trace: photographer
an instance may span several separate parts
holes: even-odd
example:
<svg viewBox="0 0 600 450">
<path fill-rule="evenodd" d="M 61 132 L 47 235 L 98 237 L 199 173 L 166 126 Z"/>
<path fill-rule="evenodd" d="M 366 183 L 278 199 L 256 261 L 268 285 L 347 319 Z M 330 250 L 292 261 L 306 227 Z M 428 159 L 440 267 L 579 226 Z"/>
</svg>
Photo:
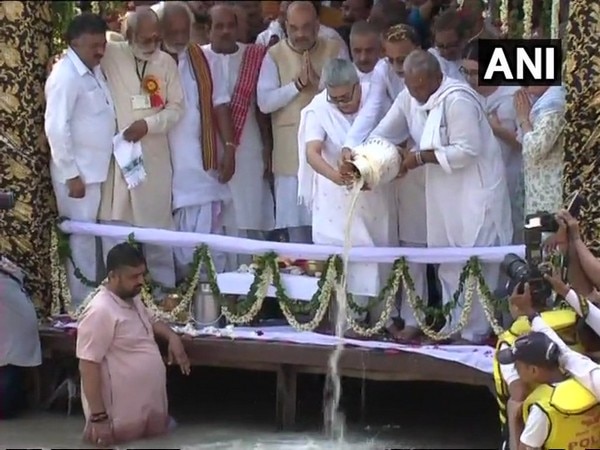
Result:
<svg viewBox="0 0 600 450">
<path fill-rule="evenodd" d="M 560 357 L 559 361 L 562 367 L 596 397 L 600 401 L 600 366 L 583 354 L 572 350 L 546 322 L 542 316 L 534 308 L 528 285 L 525 285 L 523 294 L 513 293 L 510 300 L 512 307 L 516 309 L 530 321 L 532 331 L 543 333 L 557 345 Z M 546 279 L 552 286 L 556 293 L 564 297 L 574 299 L 577 303 L 577 294 L 564 283 L 558 275 L 550 276 L 546 275 Z M 583 340 L 584 352 L 595 351 L 598 346 L 596 342 Z M 591 305 L 598 313 L 597 308 Z M 600 337 L 595 340 L 600 342 Z"/>
<path fill-rule="evenodd" d="M 497 358 L 501 364 L 514 365 L 522 381 L 532 390 L 524 402 L 521 409 L 524 428 L 519 435 L 518 450 L 538 449 L 558 449 L 591 448 L 600 440 L 600 423 L 597 419 L 600 410 L 600 406 L 597 399 L 579 379 L 571 377 L 563 372 L 559 363 L 561 352 L 559 346 L 543 333 L 533 332 L 517 339 L 512 348 L 498 352 Z"/>
<path fill-rule="evenodd" d="M 494 361 L 494 376 L 501 426 L 501 432 L 505 447 L 510 442 L 514 443 L 520 429 L 516 416 L 520 414 L 520 406 L 528 394 L 528 390 L 520 378 L 514 365 L 510 364 L 501 365 L 497 358 Z M 545 322 L 551 326 L 553 330 L 561 334 L 566 341 L 576 349 L 578 344 L 574 338 L 577 315 L 571 310 L 548 310 L 545 297 L 531 295 L 528 284 L 526 290 L 530 310 L 544 318 Z M 498 352 L 511 347 L 518 338 L 530 332 L 531 327 L 526 314 L 511 304 L 510 311 L 514 321 L 509 329 L 499 336 L 496 348 Z M 517 285 L 511 298 L 518 295 L 519 284 Z"/>
</svg>

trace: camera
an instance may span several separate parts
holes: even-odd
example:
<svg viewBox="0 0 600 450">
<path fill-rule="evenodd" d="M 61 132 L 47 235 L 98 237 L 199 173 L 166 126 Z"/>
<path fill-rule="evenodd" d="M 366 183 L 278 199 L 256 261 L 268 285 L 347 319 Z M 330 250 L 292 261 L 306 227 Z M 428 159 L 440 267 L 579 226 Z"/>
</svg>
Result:
<svg viewBox="0 0 600 450">
<path fill-rule="evenodd" d="M 9 210 L 13 208 L 15 204 L 15 198 L 13 193 L 11 192 L 6 192 L 0 191 L 0 210 Z"/>
<path fill-rule="evenodd" d="M 514 254 L 507 254 L 501 265 L 502 270 L 509 279 L 507 289 L 509 293 L 513 291 L 515 287 L 519 285 L 518 292 L 522 294 L 524 285 L 528 282 L 533 303 L 537 305 L 543 305 L 552 294 L 552 287 L 543 277 L 547 274 L 551 274 L 552 268 L 544 262 L 542 246 L 543 242 L 543 233 L 553 233 L 558 231 L 559 226 L 554 214 L 543 211 L 526 216 L 524 230 L 525 260 Z"/>
</svg>

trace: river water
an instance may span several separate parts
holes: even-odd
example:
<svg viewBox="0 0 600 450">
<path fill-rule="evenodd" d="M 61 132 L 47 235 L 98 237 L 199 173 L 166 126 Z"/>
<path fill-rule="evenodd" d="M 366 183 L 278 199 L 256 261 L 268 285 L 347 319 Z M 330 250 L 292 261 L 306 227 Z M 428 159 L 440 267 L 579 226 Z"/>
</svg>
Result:
<svg viewBox="0 0 600 450">
<path fill-rule="evenodd" d="M 149 441 L 131 443 L 119 448 L 184 448 L 192 450 L 281 450 L 320 449 L 375 450 L 393 448 L 441 449 L 446 448 L 495 448 L 498 437 L 496 411 L 493 398 L 486 389 L 446 384 L 418 382 L 405 383 L 365 382 L 365 408 L 361 413 L 361 380 L 344 380 L 340 407 L 347 417 L 345 440 L 340 444 L 327 440 L 322 433 L 322 407 L 323 377 L 312 375 L 300 376 L 298 387 L 298 424 L 296 432 L 276 432 L 274 423 L 275 377 L 269 373 L 197 368 L 188 379 L 170 371 L 169 380 L 169 395 L 172 414 L 178 423 L 177 429 L 167 436 Z M 84 419 L 79 407 L 69 417 L 65 409 L 57 405 L 52 411 L 30 413 L 21 418 L 0 423 L 0 448 L 51 448 L 74 449 L 94 448 L 83 444 L 80 438 Z"/>
</svg>

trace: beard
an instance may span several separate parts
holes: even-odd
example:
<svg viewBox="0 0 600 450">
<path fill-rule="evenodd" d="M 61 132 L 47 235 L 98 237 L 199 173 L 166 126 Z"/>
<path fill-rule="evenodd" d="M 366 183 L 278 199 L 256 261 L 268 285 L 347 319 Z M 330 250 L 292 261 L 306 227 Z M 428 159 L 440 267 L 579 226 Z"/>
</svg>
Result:
<svg viewBox="0 0 600 450">
<path fill-rule="evenodd" d="M 163 41 L 162 46 L 164 50 L 168 53 L 179 56 L 186 50 L 187 46 L 187 44 L 168 44 L 167 42 Z"/>
<path fill-rule="evenodd" d="M 134 56 L 138 59 L 142 61 L 150 61 L 154 59 L 158 54 L 159 50 L 158 46 L 152 50 L 143 48 L 135 43 L 130 43 L 130 47 Z"/>
</svg>

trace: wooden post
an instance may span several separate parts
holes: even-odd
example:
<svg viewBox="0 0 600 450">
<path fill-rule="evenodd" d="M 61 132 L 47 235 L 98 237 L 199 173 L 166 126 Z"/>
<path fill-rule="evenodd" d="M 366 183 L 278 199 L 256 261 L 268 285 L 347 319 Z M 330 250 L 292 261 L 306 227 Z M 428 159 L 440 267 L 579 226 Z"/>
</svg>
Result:
<svg viewBox="0 0 600 450">
<path fill-rule="evenodd" d="M 600 62 L 597 56 L 597 50 L 600 46 L 600 35 L 598 31 L 600 16 L 600 3 L 588 0 L 572 0 L 569 5 L 569 25 L 568 29 L 565 76 L 567 91 L 566 127 L 564 133 L 564 174 L 563 178 L 565 198 L 577 189 L 581 190 L 586 203 L 580 215 L 580 225 L 584 241 L 596 255 L 600 256 L 600 189 L 600 161 L 600 117 L 598 113 L 600 105 Z"/>
<path fill-rule="evenodd" d="M 46 77 L 46 66 L 51 56 L 52 30 L 52 10 L 50 1 L 26 2 L 0 2 L 0 40 L 3 44 L 2 85 L 0 99 L 0 190 L 13 191 L 17 202 L 12 211 L 0 211 L 0 250 L 16 262 L 26 273 L 27 286 L 37 307 L 47 311 L 52 300 L 50 260 L 50 233 L 56 216 L 54 199 L 49 170 L 50 153 L 46 141 L 43 127 L 44 109 L 44 85 Z"/>
<path fill-rule="evenodd" d="M 278 367 L 277 376 L 276 407 L 276 420 L 278 429 L 284 431 L 290 431 L 295 427 L 297 399 L 296 401 L 297 385 L 297 372 L 294 366 L 287 364 L 283 364 Z"/>
</svg>

